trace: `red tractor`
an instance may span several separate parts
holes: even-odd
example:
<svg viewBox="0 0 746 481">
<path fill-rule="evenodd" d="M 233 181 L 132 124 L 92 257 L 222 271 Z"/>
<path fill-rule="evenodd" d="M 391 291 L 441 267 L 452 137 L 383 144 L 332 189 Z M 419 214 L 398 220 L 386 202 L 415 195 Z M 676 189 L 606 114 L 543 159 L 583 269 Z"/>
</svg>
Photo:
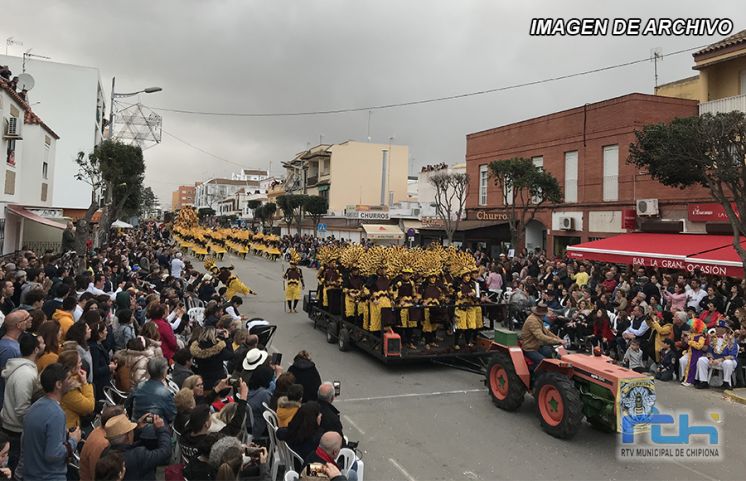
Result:
<svg viewBox="0 0 746 481">
<path fill-rule="evenodd" d="M 516 332 L 496 330 L 496 338 L 504 342 L 492 342 L 491 350 L 495 351 L 488 365 L 486 373 L 486 382 L 494 404 L 507 411 L 515 411 L 522 405 L 527 391 L 533 394 L 542 428 L 552 436 L 565 439 L 573 437 L 578 431 L 584 417 L 594 427 L 609 432 L 621 432 L 623 417 L 650 415 L 655 403 L 655 390 L 653 378 L 613 364 L 611 359 L 597 352 L 593 355 L 567 353 L 563 348 L 556 349 L 557 357 L 546 358 L 535 366 L 525 355 L 517 341 Z M 640 424 L 635 430 L 645 429 Z"/>
</svg>

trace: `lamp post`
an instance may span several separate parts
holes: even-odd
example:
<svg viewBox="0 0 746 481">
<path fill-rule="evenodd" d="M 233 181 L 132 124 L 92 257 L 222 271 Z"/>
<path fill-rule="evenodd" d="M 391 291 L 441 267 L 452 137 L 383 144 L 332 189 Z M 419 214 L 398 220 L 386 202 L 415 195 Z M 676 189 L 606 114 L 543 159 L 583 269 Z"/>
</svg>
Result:
<svg viewBox="0 0 746 481">
<path fill-rule="evenodd" d="M 115 77 L 113 77 L 112 80 L 111 96 L 110 111 L 109 126 L 108 139 L 111 139 L 113 137 L 114 115 L 114 100 L 117 98 L 124 98 L 134 96 L 143 93 L 153 93 L 162 91 L 162 88 L 158 87 L 149 87 L 135 92 L 127 93 L 115 93 Z"/>
</svg>

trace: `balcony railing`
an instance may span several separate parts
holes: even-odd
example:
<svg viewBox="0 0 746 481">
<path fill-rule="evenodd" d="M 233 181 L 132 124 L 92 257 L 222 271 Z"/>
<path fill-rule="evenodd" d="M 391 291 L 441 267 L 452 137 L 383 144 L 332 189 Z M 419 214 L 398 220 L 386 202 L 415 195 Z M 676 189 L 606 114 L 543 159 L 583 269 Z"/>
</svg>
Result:
<svg viewBox="0 0 746 481">
<path fill-rule="evenodd" d="M 699 103 L 699 111 L 700 115 L 707 113 L 714 114 L 721 112 L 724 113 L 734 111 L 746 112 L 746 95 L 737 95 L 739 96 L 728 97 L 706 102 Z"/>
<path fill-rule="evenodd" d="M 313 186 L 317 184 L 318 182 L 318 178 L 317 176 L 313 176 L 311 177 L 307 177 L 307 186 Z"/>
</svg>

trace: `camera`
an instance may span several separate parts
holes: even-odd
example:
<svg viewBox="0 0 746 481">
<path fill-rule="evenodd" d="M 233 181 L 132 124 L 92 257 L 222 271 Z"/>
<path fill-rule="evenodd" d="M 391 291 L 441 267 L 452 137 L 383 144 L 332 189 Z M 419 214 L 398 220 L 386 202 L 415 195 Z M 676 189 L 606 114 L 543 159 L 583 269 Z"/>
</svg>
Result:
<svg viewBox="0 0 746 481">
<path fill-rule="evenodd" d="M 341 382 L 339 381 L 333 381 L 333 385 L 334 389 L 335 397 L 339 397 L 341 393 Z"/>
<path fill-rule="evenodd" d="M 270 364 L 273 365 L 280 365 L 282 360 L 282 353 L 276 352 L 271 355 Z"/>
</svg>

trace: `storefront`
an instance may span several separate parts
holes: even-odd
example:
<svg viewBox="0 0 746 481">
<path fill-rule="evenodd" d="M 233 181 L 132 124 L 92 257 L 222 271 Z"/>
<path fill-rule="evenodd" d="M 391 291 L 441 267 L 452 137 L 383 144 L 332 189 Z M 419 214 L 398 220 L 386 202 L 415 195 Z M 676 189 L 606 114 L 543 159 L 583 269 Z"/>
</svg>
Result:
<svg viewBox="0 0 746 481">
<path fill-rule="evenodd" d="M 394 245 L 401 244 L 404 240 L 404 233 L 398 225 L 382 224 L 362 224 L 361 226 L 363 239 L 368 240 L 378 245 Z"/>
</svg>

